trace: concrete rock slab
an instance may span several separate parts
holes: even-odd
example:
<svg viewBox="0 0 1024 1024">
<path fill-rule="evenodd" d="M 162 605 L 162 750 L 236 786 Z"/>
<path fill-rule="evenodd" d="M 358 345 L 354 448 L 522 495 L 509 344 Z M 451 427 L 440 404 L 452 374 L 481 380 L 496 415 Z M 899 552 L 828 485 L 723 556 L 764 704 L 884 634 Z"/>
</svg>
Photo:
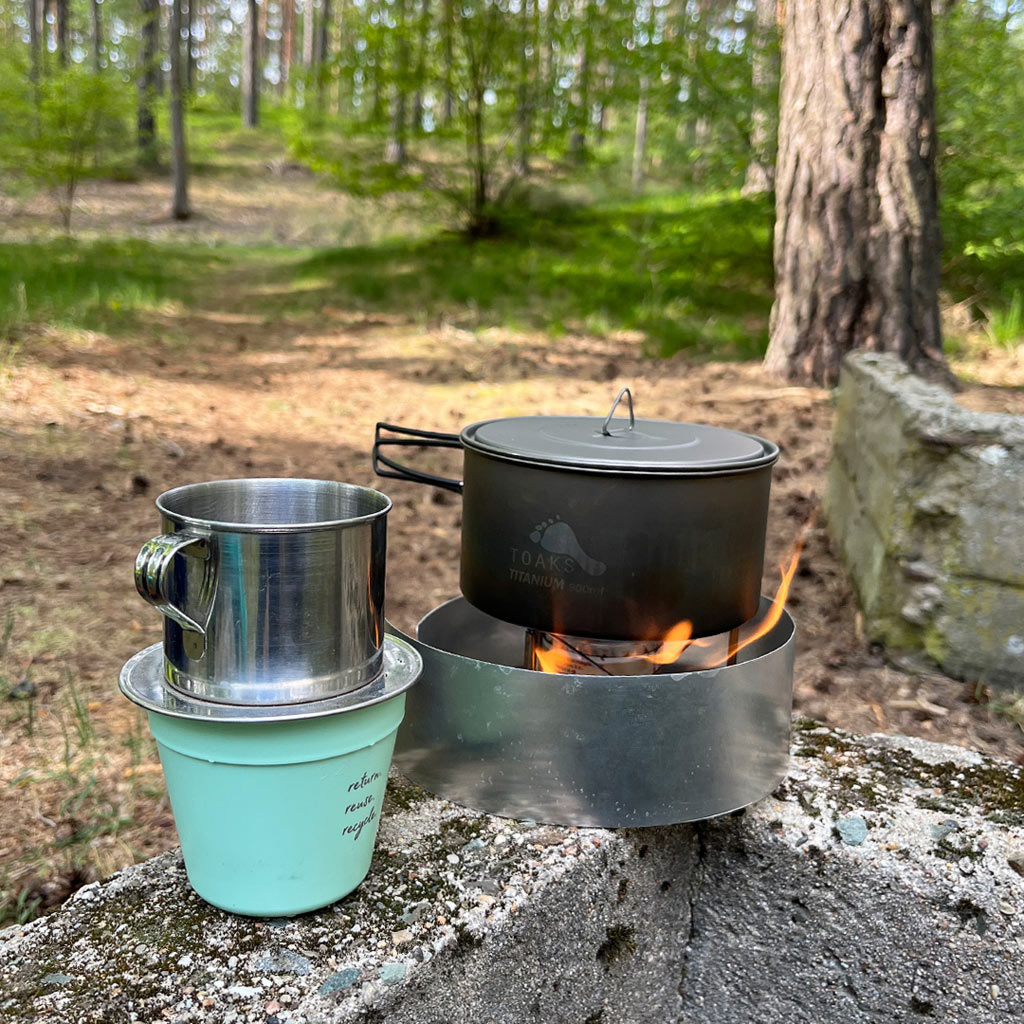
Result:
<svg viewBox="0 0 1024 1024">
<path fill-rule="evenodd" d="M 889 737 L 853 737 L 802 719 L 795 724 L 792 772 L 775 794 L 737 816 L 686 826 L 610 832 L 513 822 L 467 811 L 393 779 L 371 875 L 354 894 L 322 912 L 279 921 L 236 918 L 205 905 L 189 890 L 179 856 L 167 854 L 81 890 L 55 915 L 0 933 L 0 1018 L 9 1024 L 158 1021 L 222 1024 L 337 1024 L 350 1021 L 429 1022 L 680 1022 L 956 1020 L 958 1024 L 1018 1022 L 1024 995 L 1024 771 L 954 748 Z M 845 842 L 840 824 L 855 818 L 864 824 L 860 844 Z"/>
</svg>

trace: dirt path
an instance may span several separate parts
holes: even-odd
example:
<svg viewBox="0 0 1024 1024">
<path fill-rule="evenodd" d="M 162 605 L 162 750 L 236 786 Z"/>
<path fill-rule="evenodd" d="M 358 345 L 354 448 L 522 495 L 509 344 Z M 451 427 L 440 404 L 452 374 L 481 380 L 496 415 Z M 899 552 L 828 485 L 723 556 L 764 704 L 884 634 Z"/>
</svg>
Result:
<svg viewBox="0 0 1024 1024">
<path fill-rule="evenodd" d="M 638 338 L 558 338 L 496 330 L 475 332 L 335 310 L 304 320 L 267 322 L 247 310 L 245 290 L 208 287 L 188 312 L 138 340 L 48 331 L 31 335 L 2 380 L 0 399 L 0 632 L 9 624 L 9 643 L 0 648 L 0 674 L 14 692 L 0 699 L 0 888 L 7 891 L 9 917 L 54 905 L 78 884 L 176 843 L 157 760 L 142 716 L 116 692 L 117 671 L 130 654 L 160 639 L 159 616 L 136 596 L 130 575 L 138 546 L 159 528 L 152 500 L 163 490 L 185 482 L 233 476 L 311 476 L 375 485 L 368 456 L 377 419 L 452 432 L 477 419 L 517 414 L 604 413 L 619 387 L 630 385 L 641 417 L 694 420 L 746 429 L 776 440 L 784 451 L 774 475 L 765 589 L 775 591 L 778 566 L 818 503 L 828 458 L 832 408 L 826 391 L 778 386 L 763 377 L 757 365 L 646 360 Z M 798 622 L 795 698 L 797 710 L 857 732 L 896 731 L 968 746 L 1014 760 L 1021 755 L 1021 731 L 1008 716 L 994 714 L 983 693 L 940 676 L 905 675 L 864 642 L 851 588 L 823 529 L 812 530 L 788 605 Z M 406 631 L 429 609 L 457 593 L 460 504 L 450 493 L 388 481 L 395 504 L 389 526 L 388 613 Z M 187 348 L 160 338 L 188 336 Z"/>
</svg>

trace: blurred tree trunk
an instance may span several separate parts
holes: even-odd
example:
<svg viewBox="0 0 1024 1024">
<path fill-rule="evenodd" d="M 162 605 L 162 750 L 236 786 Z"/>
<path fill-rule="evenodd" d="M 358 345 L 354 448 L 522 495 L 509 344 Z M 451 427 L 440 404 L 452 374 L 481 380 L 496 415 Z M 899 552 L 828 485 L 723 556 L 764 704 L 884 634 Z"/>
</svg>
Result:
<svg viewBox="0 0 1024 1024">
<path fill-rule="evenodd" d="M 314 69 L 314 43 L 315 11 L 314 0 L 305 0 L 303 24 L 303 62 L 308 73 Z"/>
<path fill-rule="evenodd" d="M 556 66 L 555 55 L 557 28 L 557 0 L 547 0 L 543 29 L 544 40 L 540 56 L 541 60 L 540 73 L 540 89 L 543 94 L 546 114 L 545 137 L 551 128 L 552 114 L 556 102 L 554 92 L 558 75 Z"/>
<path fill-rule="evenodd" d="M 191 214 L 188 198 L 188 169 L 184 123 L 183 77 L 181 63 L 181 0 L 170 0 L 170 112 L 172 143 L 172 164 L 173 186 L 172 217 L 177 220 L 187 220 Z"/>
<path fill-rule="evenodd" d="M 775 96 L 779 72 L 778 23 L 783 0 L 756 0 L 752 63 L 753 104 L 750 136 L 751 158 L 747 166 L 743 194 L 752 195 L 770 192 L 774 186 L 774 168 L 776 143 L 770 106 Z"/>
<path fill-rule="evenodd" d="M 940 238 L 937 213 L 931 0 L 787 0 L 783 42 L 775 244 L 776 293 L 765 369 L 783 378 L 834 385 L 843 355 L 857 348 L 895 352 L 916 370 L 944 372 L 938 305 Z"/>
<path fill-rule="evenodd" d="M 340 58 L 344 58 L 351 53 L 350 45 L 347 33 L 348 23 L 348 12 L 346 8 L 346 0 L 339 0 L 333 22 L 333 42 L 332 51 Z M 346 79 L 340 60 L 332 62 L 331 70 L 332 88 L 331 111 L 332 115 L 336 117 L 340 116 L 345 93 Z"/>
<path fill-rule="evenodd" d="M 103 43 L 101 5 L 99 0 L 91 0 L 92 46 L 93 70 L 98 74 L 101 68 Z"/>
<path fill-rule="evenodd" d="M 295 13 L 294 0 L 281 0 L 281 20 L 282 24 L 279 51 L 279 63 L 280 71 L 278 83 L 278 93 L 283 96 L 287 91 L 289 83 L 292 63 L 294 55 L 294 29 Z"/>
<path fill-rule="evenodd" d="M 255 128 L 258 124 L 259 119 L 260 49 L 259 22 L 259 6 L 257 0 L 247 0 L 247 14 L 243 34 L 242 78 L 242 127 Z"/>
<path fill-rule="evenodd" d="M 154 108 L 157 91 L 157 62 L 159 26 L 159 0 L 141 0 L 141 38 L 138 83 L 137 138 L 140 163 L 149 168 L 155 168 L 158 163 L 158 149 Z"/>
<path fill-rule="evenodd" d="M 27 0 L 26 7 L 26 17 L 29 29 L 30 57 L 30 76 L 33 83 L 35 92 L 38 86 L 41 67 L 42 33 L 42 0 Z M 38 104 L 38 96 L 34 96 L 34 101 Z"/>
<path fill-rule="evenodd" d="M 647 76 L 641 76 L 636 114 L 632 162 L 631 185 L 633 191 L 638 193 L 642 190 L 644 183 L 647 131 L 648 93 L 649 86 Z"/>
<path fill-rule="evenodd" d="M 199 0 L 188 0 L 187 9 L 186 54 L 186 89 L 190 96 L 194 92 L 196 71 L 195 34 L 194 30 L 195 22 L 195 15 L 199 8 Z"/>
<path fill-rule="evenodd" d="M 518 141 L 516 167 L 520 175 L 527 176 L 530 172 L 530 156 L 532 140 L 533 100 L 531 85 L 531 75 L 530 52 L 532 47 L 535 54 L 535 40 L 531 36 L 531 11 L 527 0 L 520 0 L 520 37 L 518 41 L 519 57 L 519 77 L 517 103 Z M 537 0 L 532 0 L 536 7 Z"/>
<path fill-rule="evenodd" d="M 57 53 L 60 65 L 66 68 L 69 63 L 68 45 L 69 41 L 69 0 L 56 0 L 55 7 L 55 24 Z"/>
<path fill-rule="evenodd" d="M 429 43 L 430 13 L 430 0 L 422 0 L 417 43 L 417 56 L 415 76 L 415 89 L 412 108 L 411 126 L 414 133 L 419 134 L 422 130 L 422 126 L 424 110 L 424 91 L 426 62 Z"/>
<path fill-rule="evenodd" d="M 397 64 L 395 72 L 395 82 L 392 97 L 392 122 L 391 135 L 386 146 L 385 157 L 386 162 L 403 167 L 407 159 L 407 84 L 409 57 L 406 14 L 407 0 L 396 0 Z"/>
<path fill-rule="evenodd" d="M 648 51 L 652 45 L 655 29 L 656 7 L 652 0 L 647 10 L 647 22 L 644 28 L 645 42 L 640 39 L 638 29 L 643 11 L 640 0 L 636 0 L 634 8 L 634 40 L 638 57 L 643 63 L 640 73 L 633 148 L 631 182 L 632 191 L 637 192 L 642 190 L 644 184 L 647 141 L 647 131 L 650 79 L 646 66 L 650 58 Z"/>
<path fill-rule="evenodd" d="M 331 7 L 331 0 L 321 0 L 321 15 L 314 50 L 314 64 L 317 70 L 317 80 L 316 91 L 318 107 L 323 108 L 324 92 L 326 83 L 325 74 L 326 64 L 330 56 L 329 35 L 332 20 Z"/>
<path fill-rule="evenodd" d="M 258 40 L 257 61 L 260 68 L 265 66 L 268 56 L 268 28 L 270 0 L 264 0 L 258 6 Z"/>
<path fill-rule="evenodd" d="M 573 122 L 569 145 L 569 154 L 575 160 L 580 161 L 585 157 L 590 116 L 590 86 L 591 52 L 593 39 L 592 24 L 592 8 L 590 0 L 578 0 L 577 8 L 580 36 L 577 60 L 577 78 L 572 112 Z"/>
<path fill-rule="evenodd" d="M 443 12 L 444 70 L 443 120 L 446 125 L 450 123 L 454 115 L 454 98 L 452 82 L 453 50 L 453 0 L 444 0 Z"/>
</svg>

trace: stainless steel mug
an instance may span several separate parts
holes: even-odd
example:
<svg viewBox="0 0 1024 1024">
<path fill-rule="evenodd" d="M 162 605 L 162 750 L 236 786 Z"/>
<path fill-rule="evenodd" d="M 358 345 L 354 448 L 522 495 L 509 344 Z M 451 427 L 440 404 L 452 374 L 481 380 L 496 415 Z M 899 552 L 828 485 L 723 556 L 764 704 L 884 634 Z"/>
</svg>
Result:
<svg viewBox="0 0 1024 1024">
<path fill-rule="evenodd" d="M 164 659 L 166 680 L 171 686 L 206 700 L 242 704 L 284 704 L 318 699 L 353 690 L 376 678 L 382 667 L 386 518 L 392 502 L 377 490 L 346 483 L 305 479 L 265 478 L 212 481 L 182 486 L 163 493 L 156 501 L 164 533 L 143 545 L 135 564 L 137 591 L 165 615 Z"/>
</svg>

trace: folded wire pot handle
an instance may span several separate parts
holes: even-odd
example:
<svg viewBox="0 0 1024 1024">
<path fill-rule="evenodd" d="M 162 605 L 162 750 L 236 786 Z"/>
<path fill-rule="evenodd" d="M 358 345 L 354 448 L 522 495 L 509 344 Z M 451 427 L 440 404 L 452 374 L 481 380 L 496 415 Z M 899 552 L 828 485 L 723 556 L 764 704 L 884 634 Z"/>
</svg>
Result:
<svg viewBox="0 0 1024 1024">
<path fill-rule="evenodd" d="M 632 394 L 628 387 L 624 387 L 619 392 L 601 428 L 602 435 L 609 437 L 614 436 L 611 429 L 611 425 L 617 409 L 623 398 L 627 398 L 628 412 L 628 425 L 627 430 L 633 430 L 635 426 L 635 419 Z"/>
<path fill-rule="evenodd" d="M 215 586 L 210 538 L 184 530 L 155 537 L 142 546 L 135 563 L 135 585 L 140 595 L 162 613 L 185 629 L 205 636 L 211 610 Z M 172 603 L 168 595 L 167 586 L 170 567 L 179 553 L 204 560 L 203 578 L 196 596 L 196 604 L 199 610 L 196 618 Z"/>
<path fill-rule="evenodd" d="M 460 494 L 464 491 L 462 481 L 431 474 L 405 465 L 382 453 L 381 449 L 388 447 L 425 448 L 463 448 L 459 435 L 404 427 L 384 422 L 377 422 L 372 452 L 373 468 L 377 476 L 406 480 L 438 487 Z M 382 436 L 382 430 L 402 436 L 397 438 Z"/>
</svg>

